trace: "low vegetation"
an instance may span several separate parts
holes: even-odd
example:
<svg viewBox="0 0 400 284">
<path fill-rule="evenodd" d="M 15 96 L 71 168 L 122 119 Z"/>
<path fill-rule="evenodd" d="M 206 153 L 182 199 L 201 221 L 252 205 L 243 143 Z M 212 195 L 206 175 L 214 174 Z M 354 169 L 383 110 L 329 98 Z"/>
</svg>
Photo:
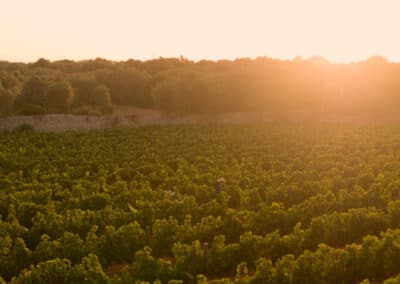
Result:
<svg viewBox="0 0 400 284">
<path fill-rule="evenodd" d="M 400 128 L 394 124 L 350 126 L 335 124 L 306 125 L 282 123 L 278 125 L 175 126 L 60 133 L 34 133 L 27 127 L 0 136 L 0 278 L 11 283 L 130 283 L 137 281 L 161 283 L 300 283 L 359 283 L 378 282 L 397 283 L 400 271 L 400 200 L 399 158 L 400 152 Z M 217 180 L 226 182 L 217 186 Z"/>
</svg>

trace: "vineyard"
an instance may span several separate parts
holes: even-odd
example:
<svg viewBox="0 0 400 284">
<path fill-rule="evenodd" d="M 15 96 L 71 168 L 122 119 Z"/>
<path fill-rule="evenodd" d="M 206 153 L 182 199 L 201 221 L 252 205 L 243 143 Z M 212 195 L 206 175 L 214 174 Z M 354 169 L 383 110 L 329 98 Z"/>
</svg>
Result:
<svg viewBox="0 0 400 284">
<path fill-rule="evenodd" d="M 350 125 L 332 123 L 310 124 L 279 123 L 274 125 L 265 123 L 248 125 L 206 125 L 121 128 L 83 132 L 35 133 L 26 128 L 0 135 L 0 283 L 268 283 L 400 283 L 400 126 L 391 123 Z"/>
</svg>

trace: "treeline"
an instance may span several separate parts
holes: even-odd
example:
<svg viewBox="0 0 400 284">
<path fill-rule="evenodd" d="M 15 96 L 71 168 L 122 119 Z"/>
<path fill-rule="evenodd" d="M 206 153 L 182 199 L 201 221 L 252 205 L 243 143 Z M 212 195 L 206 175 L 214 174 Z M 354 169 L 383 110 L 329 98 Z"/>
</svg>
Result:
<svg viewBox="0 0 400 284">
<path fill-rule="evenodd" d="M 384 58 L 374 57 L 362 62 L 347 64 L 330 64 L 321 58 L 299 59 L 284 61 L 262 57 L 253 60 L 244 58 L 231 61 L 226 60 L 193 62 L 183 58 L 161 58 L 147 61 L 131 60 L 116 62 L 98 58 L 94 60 L 78 61 L 63 60 L 51 62 L 43 58 L 30 64 L 0 62 L 0 113 L 4 115 L 17 114 L 71 113 L 102 114 L 112 112 L 112 105 L 119 105 L 158 109 L 164 111 L 182 113 L 213 113 L 243 111 L 262 111 L 285 112 L 302 111 L 320 114 L 329 112 L 351 114 L 379 114 L 396 112 L 400 105 L 400 64 L 387 62 Z"/>
</svg>

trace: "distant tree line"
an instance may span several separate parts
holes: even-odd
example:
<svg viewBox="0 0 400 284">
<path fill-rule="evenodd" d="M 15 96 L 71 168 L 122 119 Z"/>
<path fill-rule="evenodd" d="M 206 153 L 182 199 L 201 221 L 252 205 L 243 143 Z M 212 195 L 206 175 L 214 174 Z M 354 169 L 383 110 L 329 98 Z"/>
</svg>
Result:
<svg viewBox="0 0 400 284">
<path fill-rule="evenodd" d="M 113 105 L 119 105 L 149 108 L 178 113 L 215 113 L 239 111 L 303 111 L 319 113 L 334 112 L 357 114 L 366 112 L 378 114 L 395 112 L 400 105 L 400 64 L 390 63 L 383 58 L 377 56 L 361 62 L 349 64 L 331 64 L 322 58 L 300 59 L 285 61 L 262 57 L 255 59 L 242 58 L 232 61 L 227 60 L 194 62 L 183 58 L 162 58 L 145 61 L 131 60 L 117 62 L 98 58 L 93 60 L 77 61 L 63 60 L 50 62 L 44 58 L 29 64 L 0 61 L 0 111 L 1 115 L 20 114 L 70 113 L 77 114 L 102 114 L 111 113 Z"/>
</svg>

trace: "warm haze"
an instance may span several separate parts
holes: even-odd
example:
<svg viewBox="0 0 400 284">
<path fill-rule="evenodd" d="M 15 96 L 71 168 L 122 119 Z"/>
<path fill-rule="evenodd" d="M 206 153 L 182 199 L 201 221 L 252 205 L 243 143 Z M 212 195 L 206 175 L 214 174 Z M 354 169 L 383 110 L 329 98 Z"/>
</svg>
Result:
<svg viewBox="0 0 400 284">
<path fill-rule="evenodd" d="M 0 0 L 0 283 L 115 284 L 135 283 L 170 284 L 343 284 L 400 283 L 400 41 L 398 37 L 400 0 L 264 0 L 107 0 Z"/>
<path fill-rule="evenodd" d="M 381 1 L 360 0 L 344 1 L 324 1 L 318 0 L 296 1 L 231 1 L 226 0 L 184 1 L 175 0 L 165 1 L 126 1 L 122 0 L 110 1 L 60 1 L 40 0 L 34 1 L 0 0 L 0 60 L 31 62 L 43 57 L 53 60 L 66 58 L 75 60 L 100 57 L 116 60 L 124 60 L 129 58 L 149 59 L 161 56 L 166 57 L 177 57 L 182 55 L 194 60 L 266 56 L 289 59 L 296 56 L 309 57 L 315 55 L 320 55 L 333 62 L 349 62 L 361 60 L 377 54 L 384 56 L 390 61 L 400 61 L 400 42 L 398 35 L 400 2 L 395 0 Z"/>
</svg>

